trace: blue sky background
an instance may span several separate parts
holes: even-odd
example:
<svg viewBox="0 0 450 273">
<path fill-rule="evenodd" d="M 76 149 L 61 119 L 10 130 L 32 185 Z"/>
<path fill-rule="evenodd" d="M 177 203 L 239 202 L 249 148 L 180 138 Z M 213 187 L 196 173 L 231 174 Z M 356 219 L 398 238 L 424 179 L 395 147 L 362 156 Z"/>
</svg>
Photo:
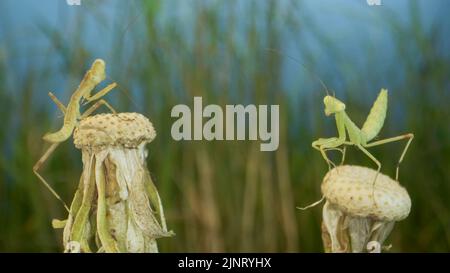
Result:
<svg viewBox="0 0 450 273">
<path fill-rule="evenodd" d="M 299 60 L 304 61 L 298 50 L 299 46 L 306 47 L 319 65 L 313 72 L 322 78 L 327 78 L 327 84 L 340 93 L 341 89 L 340 74 L 360 76 L 361 70 L 378 76 L 373 77 L 372 86 L 380 86 L 387 83 L 383 75 L 390 74 L 394 70 L 397 57 L 394 48 L 394 38 L 391 31 L 385 31 L 389 26 L 388 20 L 394 19 L 405 26 L 409 25 L 409 0 L 382 0 L 382 6 L 369 6 L 365 0 L 301 0 L 302 7 L 298 16 L 311 21 L 315 27 L 311 32 L 320 33 L 323 39 L 333 45 L 333 53 L 328 45 L 323 45 L 305 31 L 297 35 L 285 29 L 284 7 L 289 8 L 289 1 L 281 1 L 281 9 L 277 11 L 277 25 L 282 30 L 284 42 L 278 50 Z M 14 48 L 9 65 L 16 73 L 16 78 L 10 78 L 11 89 L 14 89 L 14 83 L 31 62 L 36 69 L 51 62 L 56 68 L 61 61 L 56 58 L 49 59 L 50 41 L 41 29 L 48 28 L 61 33 L 63 39 L 69 40 L 74 30 L 82 24 L 85 31 L 82 38 L 87 48 L 97 56 L 108 60 L 112 57 L 107 55 L 115 34 L 122 33 L 124 37 L 124 43 L 130 43 L 130 51 L 136 50 L 134 46 L 140 42 L 131 39 L 131 32 L 137 34 L 145 23 L 143 14 L 139 9 L 138 0 L 123 1 L 119 0 L 82 0 L 82 6 L 68 6 L 65 0 L 3 0 L 0 4 L 0 59 L 3 48 Z M 192 27 L 195 3 L 214 5 L 221 1 L 188 1 L 172 0 L 164 2 L 162 9 L 158 14 L 159 27 L 163 27 L 168 22 L 175 22 L 181 28 L 186 28 L 186 39 L 192 38 L 189 31 Z M 450 37 L 450 26 L 448 14 L 450 0 L 418 0 L 419 12 L 425 31 L 438 24 L 444 34 L 442 37 Z M 300 65 L 286 59 L 283 77 L 287 89 L 301 81 L 308 85 L 317 85 L 317 81 L 310 81 L 311 75 L 303 70 Z M 251 1 L 239 0 L 235 1 L 236 9 L 242 12 L 238 24 L 246 24 L 250 19 L 245 14 L 254 7 Z M 450 47 L 450 39 L 445 38 L 435 47 L 443 50 L 442 54 L 448 54 L 446 49 Z M 64 75 L 58 75 L 57 70 L 53 78 L 56 87 Z M 75 22 L 78 13 L 83 13 L 83 22 Z M 398 74 L 397 80 L 401 80 L 401 70 Z M 261 31 L 264 32 L 264 25 L 261 21 Z M 257 7 L 264 9 L 264 2 Z M 371 52 L 371 57 L 367 56 L 367 51 Z M 246 45 L 240 44 L 245 51 Z M 334 56 L 340 56 L 338 61 Z"/>
</svg>

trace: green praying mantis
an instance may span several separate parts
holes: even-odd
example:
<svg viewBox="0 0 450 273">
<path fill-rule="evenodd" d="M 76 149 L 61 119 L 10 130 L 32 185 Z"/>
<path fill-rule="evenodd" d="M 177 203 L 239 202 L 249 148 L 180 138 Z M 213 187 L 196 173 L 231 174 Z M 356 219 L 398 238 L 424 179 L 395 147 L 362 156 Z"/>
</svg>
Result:
<svg viewBox="0 0 450 273">
<path fill-rule="evenodd" d="M 312 147 L 320 152 L 323 158 L 328 164 L 329 169 L 335 165 L 327 156 L 326 151 L 331 150 L 336 150 L 342 152 L 341 166 L 345 160 L 346 146 L 355 146 L 371 159 L 377 166 L 377 174 L 374 180 L 373 184 L 375 184 L 378 175 L 381 169 L 381 163 L 365 148 L 368 148 L 402 140 L 408 139 L 407 143 L 402 152 L 396 168 L 396 173 L 395 180 L 398 181 L 400 164 L 403 160 L 406 153 L 414 137 L 415 134 L 409 133 L 398 136 L 372 142 L 379 133 L 383 127 L 386 116 L 388 105 L 388 90 L 382 88 L 374 103 L 366 120 L 361 129 L 356 126 L 345 111 L 346 105 L 334 96 L 329 95 L 328 89 L 322 79 L 314 73 L 312 73 L 318 80 L 326 92 L 323 102 L 325 107 L 324 111 L 326 116 L 335 115 L 335 117 L 338 133 L 338 137 L 324 138 L 320 138 L 312 143 Z M 270 48 L 266 48 L 266 50 L 288 58 L 303 67 L 306 71 L 311 72 L 303 63 L 295 58 L 284 53 L 276 49 Z M 342 149 L 338 147 L 345 145 Z"/>
<path fill-rule="evenodd" d="M 357 127 L 353 121 L 349 117 L 345 111 L 346 107 L 344 103 L 333 96 L 331 96 L 327 93 L 323 101 L 325 106 L 325 116 L 335 115 L 336 124 L 338 132 L 338 137 L 324 138 L 320 138 L 312 143 L 312 147 L 320 152 L 322 156 L 328 164 L 329 170 L 335 164 L 327 157 L 326 150 L 340 150 L 342 154 L 341 166 L 345 158 L 346 145 L 356 146 L 360 150 L 377 165 L 377 171 L 372 183 L 372 197 L 374 205 L 377 206 L 375 198 L 375 187 L 378 176 L 381 170 L 381 163 L 366 149 L 368 148 L 402 140 L 408 140 L 398 161 L 396 169 L 396 175 L 395 180 L 398 181 L 400 163 L 401 163 L 414 137 L 413 133 L 409 133 L 394 137 L 383 139 L 376 141 L 371 141 L 376 137 L 383 127 L 386 116 L 388 101 L 388 91 L 382 88 L 374 103 L 366 120 L 361 129 Z M 323 196 L 322 199 L 312 204 L 300 209 L 304 210 L 319 204 L 324 198 Z M 339 147 L 343 145 L 345 146 L 341 149 Z"/>
<path fill-rule="evenodd" d="M 80 84 L 71 97 L 67 107 L 58 100 L 55 95 L 51 92 L 48 94 L 63 114 L 64 116 L 64 120 L 62 128 L 58 131 L 53 133 L 48 133 L 44 135 L 43 139 L 47 142 L 51 143 L 51 145 L 33 167 L 33 172 L 39 179 L 49 190 L 64 206 L 67 211 L 70 212 L 69 208 L 61 198 L 38 172 L 41 167 L 60 144 L 69 138 L 78 124 L 80 120 L 90 115 L 101 106 L 104 105 L 110 109 L 114 114 L 115 111 L 104 99 L 100 99 L 117 86 L 117 83 L 112 83 L 103 89 L 94 94 L 92 92 L 98 84 L 99 84 L 106 78 L 105 67 L 105 63 L 102 59 L 97 59 L 86 73 Z M 82 104 L 85 99 L 86 103 L 96 101 L 96 103 L 89 108 L 82 114 L 80 112 L 80 104 Z"/>
<path fill-rule="evenodd" d="M 355 146 L 377 165 L 377 172 L 372 183 L 372 197 L 376 206 L 376 203 L 374 195 L 375 185 L 378 176 L 381 170 L 381 162 L 366 149 L 368 148 L 398 141 L 407 140 L 407 142 L 398 161 L 396 168 L 395 180 L 398 181 L 399 175 L 399 168 L 414 137 L 414 134 L 409 133 L 389 138 L 373 141 L 377 136 L 383 127 L 386 116 L 388 105 L 388 89 L 382 89 L 374 103 L 366 120 L 361 129 L 356 126 L 345 111 L 346 105 L 334 96 L 329 95 L 328 89 L 322 80 L 314 72 L 313 74 L 319 81 L 326 92 L 323 102 L 325 107 L 324 111 L 326 116 L 334 115 L 338 132 L 338 137 L 322 138 L 312 142 L 312 147 L 320 152 L 325 161 L 327 162 L 329 169 L 336 166 L 328 157 L 326 152 L 330 150 L 336 150 L 342 153 L 341 165 L 345 162 L 346 146 Z M 308 72 L 311 72 L 302 62 L 291 56 L 287 55 L 276 49 L 266 48 L 267 50 L 288 58 L 300 65 Z M 322 199 L 307 206 L 299 209 L 304 210 L 315 206 L 322 202 L 324 197 Z"/>
<path fill-rule="evenodd" d="M 398 181 L 400 163 L 402 162 L 415 134 L 409 133 L 376 141 L 371 141 L 376 137 L 383 127 L 386 116 L 388 99 L 388 90 L 382 88 L 374 103 L 366 120 L 361 129 L 356 126 L 345 111 L 346 105 L 338 99 L 328 94 L 324 97 L 325 116 L 335 115 L 336 124 L 338 132 L 338 137 L 322 138 L 312 142 L 312 147 L 320 152 L 325 161 L 326 161 L 330 170 L 335 165 L 327 156 L 326 151 L 331 150 L 337 150 L 342 153 L 341 166 L 345 160 L 346 146 L 355 146 L 374 162 L 377 166 L 377 171 L 372 182 L 372 199 L 375 207 L 377 207 L 377 203 L 375 199 L 375 188 L 377 179 L 381 169 L 381 163 L 366 149 L 368 148 L 402 140 L 408 140 L 397 163 L 395 180 Z M 298 207 L 298 209 L 305 210 L 315 206 L 321 203 L 325 199 L 324 195 L 321 199 L 305 207 Z M 343 146 L 343 149 L 338 147 Z"/>
<path fill-rule="evenodd" d="M 57 132 L 44 134 L 43 139 L 51 145 L 33 167 L 33 171 L 38 178 L 63 205 L 70 215 L 66 220 L 53 220 L 52 224 L 54 228 L 64 228 L 64 243 L 67 251 L 84 252 L 91 252 L 87 238 L 92 230 L 89 226 L 90 209 L 93 207 L 91 203 L 96 194 L 98 198 L 96 206 L 96 231 L 102 245 L 98 251 L 115 252 L 124 252 L 125 250 L 119 247 L 108 227 L 105 175 L 101 169 L 101 165 L 96 165 L 99 158 L 83 153 L 83 163 L 88 172 L 87 184 L 81 176 L 79 185 L 69 209 L 66 204 L 41 175 L 38 171 L 60 144 L 68 139 L 79 125 L 80 121 L 91 115 L 95 110 L 104 104 L 114 115 L 116 112 L 102 97 L 115 88 L 118 84 L 113 82 L 93 95 L 92 92 L 100 83 L 106 79 L 105 62 L 98 58 L 86 73 L 79 86 L 72 95 L 66 108 L 50 91 L 49 95 L 64 115 L 64 124 Z M 165 232 L 167 229 L 159 195 L 147 169 L 138 172 L 143 182 L 143 189 L 144 195 L 130 200 L 131 203 L 144 199 L 142 196 L 148 196 L 150 203 L 160 216 L 162 233 L 152 230 L 146 225 L 146 234 L 161 236 L 171 236 L 172 232 Z M 80 106 L 93 101 L 96 103 L 80 114 Z M 148 211 L 144 209 L 139 210 L 139 204 L 135 204 L 132 209 L 135 210 L 135 214 Z M 136 219 L 137 223 L 143 223 L 145 219 L 153 217 L 151 216 L 143 219 Z M 141 189 L 133 191 L 139 195 Z M 95 130 L 102 130 L 100 127 Z"/>
<path fill-rule="evenodd" d="M 349 117 L 345 111 L 346 107 L 344 103 L 333 96 L 327 94 L 324 99 L 325 111 L 325 116 L 335 115 L 336 124 L 338 132 L 338 137 L 324 138 L 320 138 L 312 143 L 312 147 L 320 152 L 322 156 L 328 164 L 329 168 L 334 164 L 327 156 L 326 151 L 335 149 L 340 150 L 338 147 L 345 145 L 349 145 L 355 146 L 371 159 L 377 166 L 377 173 L 374 179 L 374 185 L 381 168 L 381 163 L 365 148 L 368 148 L 407 139 L 408 140 L 397 163 L 395 180 L 398 180 L 400 163 L 402 162 L 407 151 L 414 137 L 413 133 L 409 133 L 394 137 L 383 139 L 376 141 L 372 141 L 379 133 L 383 127 L 386 116 L 388 101 L 388 91 L 382 88 L 374 103 L 366 120 L 361 129 L 357 127 L 353 121 Z M 342 151 L 343 154 L 341 164 L 345 161 L 345 146 Z"/>
</svg>

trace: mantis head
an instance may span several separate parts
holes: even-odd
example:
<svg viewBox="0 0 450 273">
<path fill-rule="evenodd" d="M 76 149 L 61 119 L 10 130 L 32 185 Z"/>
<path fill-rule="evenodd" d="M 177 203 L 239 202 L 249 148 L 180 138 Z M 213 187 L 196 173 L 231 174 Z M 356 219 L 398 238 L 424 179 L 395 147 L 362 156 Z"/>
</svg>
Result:
<svg viewBox="0 0 450 273">
<path fill-rule="evenodd" d="M 328 116 L 336 113 L 341 112 L 345 110 L 345 104 L 333 96 L 327 95 L 324 99 L 325 111 L 325 115 Z"/>
<path fill-rule="evenodd" d="M 104 61 L 100 59 L 96 59 L 92 65 L 92 66 L 89 72 L 92 81 L 93 81 L 97 84 L 104 80 L 106 78 L 105 67 L 105 63 Z"/>
</svg>

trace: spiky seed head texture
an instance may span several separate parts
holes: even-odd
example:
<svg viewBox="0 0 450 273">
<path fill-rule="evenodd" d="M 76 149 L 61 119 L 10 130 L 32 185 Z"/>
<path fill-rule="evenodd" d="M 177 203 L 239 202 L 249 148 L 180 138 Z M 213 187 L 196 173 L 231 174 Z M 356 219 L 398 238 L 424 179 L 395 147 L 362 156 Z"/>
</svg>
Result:
<svg viewBox="0 0 450 273">
<path fill-rule="evenodd" d="M 151 142 L 156 136 L 156 132 L 151 122 L 144 116 L 138 113 L 119 113 L 117 114 L 100 114 L 88 117 L 80 121 L 79 125 L 74 132 L 74 143 L 77 148 L 111 146 L 121 146 L 129 148 L 137 147 L 141 144 Z"/>
<path fill-rule="evenodd" d="M 374 188 L 372 183 L 378 171 L 368 168 L 359 166 L 343 165 L 335 168 L 329 171 L 324 178 L 321 188 L 323 194 L 328 201 L 338 207 L 344 212 L 352 216 L 359 217 L 369 217 L 381 221 L 398 221 L 407 217 L 410 211 L 411 205 L 411 201 L 407 191 L 398 182 L 379 172 Z"/>
</svg>

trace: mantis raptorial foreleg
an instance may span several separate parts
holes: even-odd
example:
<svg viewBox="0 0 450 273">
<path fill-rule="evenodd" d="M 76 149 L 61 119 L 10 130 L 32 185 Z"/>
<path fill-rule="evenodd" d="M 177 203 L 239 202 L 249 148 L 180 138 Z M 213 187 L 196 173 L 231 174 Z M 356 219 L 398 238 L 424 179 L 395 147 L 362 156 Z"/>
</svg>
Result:
<svg viewBox="0 0 450 273">
<path fill-rule="evenodd" d="M 398 181 L 399 169 L 401 161 L 402 162 L 405 155 L 408 149 L 410 144 L 414 137 L 414 135 L 410 133 L 408 134 L 407 134 L 395 137 L 385 139 L 373 142 L 366 145 L 365 147 L 371 147 L 388 143 L 393 142 L 399 141 L 401 140 L 408 139 L 408 141 L 403 151 L 397 164 L 396 171 L 396 181 Z"/>
<path fill-rule="evenodd" d="M 90 102 L 98 99 L 104 96 L 113 89 L 117 86 L 117 83 L 113 83 L 111 84 L 110 84 L 106 87 L 103 89 L 99 91 L 95 94 L 94 95 L 88 94 L 85 95 L 84 98 L 88 102 Z"/>
<path fill-rule="evenodd" d="M 328 164 L 329 169 L 331 169 L 331 164 L 334 168 L 335 167 L 337 166 L 330 160 L 326 154 L 327 149 L 328 150 L 337 150 L 341 151 L 338 147 L 344 143 L 345 139 L 341 138 L 331 137 L 333 138 L 321 138 L 316 141 L 312 142 L 312 147 L 320 151 L 322 156 Z"/>
</svg>

